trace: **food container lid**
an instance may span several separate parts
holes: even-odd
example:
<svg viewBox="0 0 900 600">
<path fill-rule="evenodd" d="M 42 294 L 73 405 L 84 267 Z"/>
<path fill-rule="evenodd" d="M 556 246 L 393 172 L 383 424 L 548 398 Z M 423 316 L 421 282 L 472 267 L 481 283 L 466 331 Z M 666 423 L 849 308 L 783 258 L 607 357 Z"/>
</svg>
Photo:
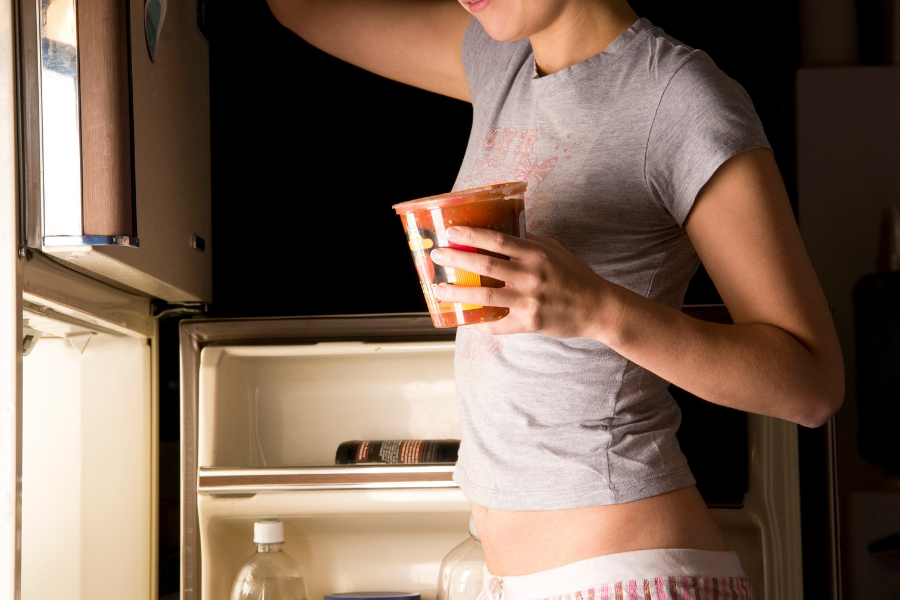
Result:
<svg viewBox="0 0 900 600">
<path fill-rule="evenodd" d="M 360 600 L 420 600 L 420 594 L 407 592 L 346 592 L 344 593 L 337 593 L 324 595 L 324 600 L 335 600 L 345 598 L 350 598 Z"/>
<path fill-rule="evenodd" d="M 508 182 L 436 195 L 400 203 L 392 206 L 398 215 L 421 210 L 429 210 L 441 207 L 502 198 L 518 194 L 524 194 L 526 187 L 526 182 Z"/>
</svg>

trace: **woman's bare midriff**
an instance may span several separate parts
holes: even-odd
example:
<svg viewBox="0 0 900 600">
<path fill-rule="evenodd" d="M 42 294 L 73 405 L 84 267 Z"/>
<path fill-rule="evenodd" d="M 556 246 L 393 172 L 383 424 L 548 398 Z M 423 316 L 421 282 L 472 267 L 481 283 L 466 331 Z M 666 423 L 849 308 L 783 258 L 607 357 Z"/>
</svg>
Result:
<svg viewBox="0 0 900 600">
<path fill-rule="evenodd" d="M 562 510 L 512 511 L 492 509 L 472 503 L 472 516 L 484 549 L 488 570 L 496 576 L 512 576 L 534 573 L 592 557 L 636 550 L 681 548 L 722 551 L 728 549 L 724 536 L 694 486 L 629 503 Z"/>
</svg>

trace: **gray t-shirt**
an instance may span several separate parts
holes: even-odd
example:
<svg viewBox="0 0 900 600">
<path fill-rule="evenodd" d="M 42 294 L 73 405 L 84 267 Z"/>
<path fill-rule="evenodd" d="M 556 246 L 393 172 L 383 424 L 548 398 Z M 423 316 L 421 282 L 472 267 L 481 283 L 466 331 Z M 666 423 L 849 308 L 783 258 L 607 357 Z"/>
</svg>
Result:
<svg viewBox="0 0 900 600">
<path fill-rule="evenodd" d="M 642 18 L 601 53 L 554 74 L 538 78 L 529 41 L 497 42 L 474 19 L 464 39 L 463 58 L 473 105 L 473 127 L 455 190 L 509 181 L 527 180 L 526 211 L 528 231 L 554 238 L 608 280 L 665 305 L 678 308 L 699 261 L 683 225 L 699 190 L 726 159 L 749 149 L 770 146 L 746 91 L 717 68 L 709 56 L 673 39 Z M 487 336 L 467 327 L 458 328 L 455 367 L 463 438 L 454 478 L 470 500 L 488 507 L 512 510 L 559 509 L 628 502 L 688 486 L 695 482 L 675 437 L 681 416 L 665 381 L 598 342 L 581 338 L 557 339 L 534 334 Z"/>
</svg>

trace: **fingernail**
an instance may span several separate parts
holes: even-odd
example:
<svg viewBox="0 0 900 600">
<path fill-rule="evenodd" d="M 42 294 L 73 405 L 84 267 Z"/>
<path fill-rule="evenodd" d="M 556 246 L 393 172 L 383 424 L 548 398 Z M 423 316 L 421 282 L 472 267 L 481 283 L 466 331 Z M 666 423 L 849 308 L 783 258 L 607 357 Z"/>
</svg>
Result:
<svg viewBox="0 0 900 600">
<path fill-rule="evenodd" d="M 443 252 L 437 249 L 436 249 L 431 252 L 431 258 L 433 262 L 438 262 L 441 260 Z"/>
<path fill-rule="evenodd" d="M 446 234 L 449 239 L 453 239 L 457 237 L 458 237 L 458 232 L 457 228 L 453 227 L 451 227 L 446 230 Z"/>
</svg>

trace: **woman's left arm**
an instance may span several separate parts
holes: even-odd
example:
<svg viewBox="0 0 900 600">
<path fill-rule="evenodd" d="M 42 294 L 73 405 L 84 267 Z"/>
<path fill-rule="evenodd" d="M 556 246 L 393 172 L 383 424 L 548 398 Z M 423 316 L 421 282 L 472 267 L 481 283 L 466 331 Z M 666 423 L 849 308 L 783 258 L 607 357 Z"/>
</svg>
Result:
<svg viewBox="0 0 900 600">
<path fill-rule="evenodd" d="M 724 163 L 698 194 L 685 226 L 699 256 L 733 318 L 733 326 L 702 321 L 606 281 L 552 239 L 533 236 L 526 241 L 484 230 L 456 228 L 454 241 L 509 255 L 510 261 L 444 249 L 431 256 L 445 265 L 470 270 L 505 281 L 507 287 L 498 289 L 439 286 L 440 299 L 510 307 L 510 314 L 500 321 L 474 326 L 489 334 L 533 332 L 552 336 L 593 338 L 668 381 L 708 401 L 754 413 L 778 417 L 810 427 L 822 426 L 839 408 L 844 396 L 843 360 L 830 311 L 796 225 L 784 186 L 771 152 L 762 148 L 739 154 Z"/>
</svg>

